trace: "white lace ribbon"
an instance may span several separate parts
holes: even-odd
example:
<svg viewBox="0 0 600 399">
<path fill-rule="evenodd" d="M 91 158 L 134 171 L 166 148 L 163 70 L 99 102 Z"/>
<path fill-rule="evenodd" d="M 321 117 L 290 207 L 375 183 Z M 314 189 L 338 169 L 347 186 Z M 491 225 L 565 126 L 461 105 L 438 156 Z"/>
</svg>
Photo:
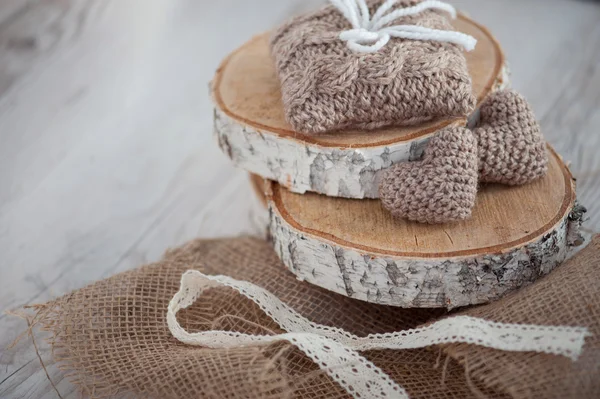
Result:
<svg viewBox="0 0 600 399">
<path fill-rule="evenodd" d="M 357 52 L 369 53 L 378 51 L 385 46 L 392 37 L 425 41 L 449 42 L 462 46 L 466 51 L 471 51 L 475 48 L 477 41 L 474 37 L 460 32 L 433 29 L 415 25 L 399 25 L 387 26 L 400 18 L 418 14 L 429 9 L 438 9 L 449 13 L 452 17 L 456 19 L 456 11 L 454 7 L 441 1 L 431 0 L 424 1 L 414 6 L 392 10 L 398 0 L 386 0 L 371 17 L 365 0 L 330 0 L 331 4 L 337 8 L 352 25 L 352 29 L 341 32 L 339 38 L 346 42 L 350 49 Z"/>
<path fill-rule="evenodd" d="M 586 336 L 590 335 L 586 328 L 580 327 L 522 325 L 498 323 L 466 316 L 457 316 L 444 319 L 426 327 L 385 334 L 371 334 L 365 337 L 359 337 L 339 328 L 316 324 L 306 319 L 269 292 L 248 282 L 239 281 L 226 276 L 207 276 L 196 270 L 189 270 L 182 276 L 180 289 L 168 304 L 167 322 L 172 335 L 183 343 L 213 348 L 232 348 L 244 346 L 266 345 L 279 341 L 290 341 L 316 363 L 354 398 L 396 398 L 401 399 L 408 398 L 407 392 L 376 366 L 357 352 L 374 349 L 412 349 L 447 343 L 469 343 L 506 351 L 531 351 L 565 356 L 575 361 L 581 353 Z M 276 335 L 253 335 L 228 331 L 206 331 L 191 333 L 182 328 L 176 318 L 177 312 L 192 305 L 204 291 L 217 286 L 226 286 L 232 288 L 254 302 L 287 333 Z"/>
</svg>

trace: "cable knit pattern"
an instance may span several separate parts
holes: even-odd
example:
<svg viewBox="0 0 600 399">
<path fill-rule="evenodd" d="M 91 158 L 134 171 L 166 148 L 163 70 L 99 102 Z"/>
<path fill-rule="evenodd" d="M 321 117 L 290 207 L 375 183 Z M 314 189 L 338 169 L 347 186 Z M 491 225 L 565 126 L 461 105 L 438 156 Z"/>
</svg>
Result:
<svg viewBox="0 0 600 399">
<path fill-rule="evenodd" d="M 462 50 L 454 44 L 393 38 L 385 47 L 374 53 L 354 53 L 339 37 L 339 33 L 352 27 L 342 14 L 331 5 L 318 11 L 292 19 L 274 32 L 271 41 L 271 50 L 280 82 L 286 118 L 296 131 L 315 133 L 353 127 L 370 129 L 387 125 L 409 125 L 440 117 L 469 115 L 475 107 L 475 99 L 472 93 L 471 80 Z M 393 24 L 409 24 L 444 30 L 453 30 L 443 11 L 428 10 L 416 15 L 397 19 Z M 383 3 L 379 0 L 368 2 L 371 14 Z M 410 7 L 420 1 L 398 1 L 397 7 Z"/>
<path fill-rule="evenodd" d="M 476 199 L 478 170 L 477 144 L 472 132 L 464 128 L 455 127 L 439 131 L 429 142 L 422 161 L 399 163 L 386 170 L 380 184 L 380 198 L 384 207 L 390 211 L 394 217 L 432 224 L 463 220 L 469 218 Z"/>
<path fill-rule="evenodd" d="M 545 141 L 541 133 L 540 127 L 526 99 L 517 92 L 508 90 L 494 93 L 481 105 L 481 113 L 479 126 L 473 131 L 478 142 L 479 166 L 479 177 L 481 182 L 496 183 L 511 185 L 519 185 L 528 183 L 545 175 L 547 171 L 548 157 Z"/>
</svg>

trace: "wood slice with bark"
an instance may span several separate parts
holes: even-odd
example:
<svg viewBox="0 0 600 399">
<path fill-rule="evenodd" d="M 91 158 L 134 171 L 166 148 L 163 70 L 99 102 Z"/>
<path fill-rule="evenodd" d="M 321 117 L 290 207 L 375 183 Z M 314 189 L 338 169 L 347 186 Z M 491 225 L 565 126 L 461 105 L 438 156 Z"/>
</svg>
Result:
<svg viewBox="0 0 600 399">
<path fill-rule="evenodd" d="M 380 171 L 398 162 L 420 158 L 425 145 L 431 136 L 437 131 L 448 126 L 464 125 L 468 122 L 464 117 L 430 121 L 417 126 L 384 128 L 371 131 L 353 130 L 312 135 L 295 132 L 285 120 L 279 83 L 268 46 L 268 34 L 263 34 L 252 39 L 225 59 L 219 68 L 212 83 L 212 97 L 215 105 L 214 122 L 214 132 L 220 147 L 233 161 L 235 165 L 248 171 L 278 182 L 293 192 L 302 193 L 309 191 L 337 197 L 356 198 L 377 198 Z M 473 35 L 479 41 L 475 50 L 465 54 L 473 80 L 473 89 L 479 103 L 494 91 L 508 86 L 508 74 L 503 53 L 498 43 L 486 28 L 461 15 L 454 23 L 457 30 Z M 476 112 L 470 119 L 474 121 L 478 117 Z"/>
<path fill-rule="evenodd" d="M 265 192 L 269 209 L 270 236 L 276 251 L 286 266 L 300 279 L 344 295 L 369 302 L 404 307 L 456 307 L 484 303 L 494 300 L 545 275 L 563 262 L 572 248 L 582 243 L 579 231 L 582 219 L 582 208 L 576 204 L 574 181 L 568 169 L 557 154 L 550 148 L 549 174 L 536 182 L 522 186 L 488 185 L 481 187 L 471 219 L 458 223 L 439 225 L 429 225 L 393 219 L 377 200 L 360 200 L 329 197 L 313 193 L 297 194 L 272 181 L 266 181 L 263 190 L 260 176 L 251 177 L 257 193 Z"/>
</svg>

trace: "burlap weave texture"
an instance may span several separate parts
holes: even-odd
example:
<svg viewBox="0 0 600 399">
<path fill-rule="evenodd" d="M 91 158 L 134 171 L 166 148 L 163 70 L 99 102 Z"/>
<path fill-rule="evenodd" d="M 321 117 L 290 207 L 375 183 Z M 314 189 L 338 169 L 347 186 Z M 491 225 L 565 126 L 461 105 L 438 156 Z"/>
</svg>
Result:
<svg viewBox="0 0 600 399">
<path fill-rule="evenodd" d="M 211 398 L 347 398 L 347 394 L 293 346 L 285 344 L 235 349 L 211 349 L 185 346 L 170 335 L 165 318 L 167 304 L 179 287 L 180 275 L 188 269 L 197 269 L 208 274 L 224 274 L 262 286 L 308 318 L 319 323 L 337 326 L 359 335 L 412 328 L 447 315 L 443 309 L 404 309 L 375 305 L 346 298 L 299 281 L 285 269 L 267 242 L 252 238 L 214 240 L 197 240 L 170 252 L 159 262 L 103 280 L 48 303 L 38 309 L 37 322 L 51 333 L 55 357 L 88 396 L 105 397 L 125 392 L 141 397 L 174 398 L 188 397 Z M 576 363 L 562 357 L 532 353 L 510 353 L 462 344 L 407 351 L 371 351 L 364 354 L 408 391 L 412 398 L 460 398 L 477 397 L 500 398 L 600 398 L 600 240 L 598 236 L 588 248 L 540 281 L 492 304 L 463 310 L 461 313 L 501 322 L 587 326 L 594 335 L 586 341 L 583 354 Z M 282 332 L 255 304 L 227 287 L 210 290 L 178 317 L 182 326 L 191 331 L 219 329 L 256 333 Z"/>
</svg>

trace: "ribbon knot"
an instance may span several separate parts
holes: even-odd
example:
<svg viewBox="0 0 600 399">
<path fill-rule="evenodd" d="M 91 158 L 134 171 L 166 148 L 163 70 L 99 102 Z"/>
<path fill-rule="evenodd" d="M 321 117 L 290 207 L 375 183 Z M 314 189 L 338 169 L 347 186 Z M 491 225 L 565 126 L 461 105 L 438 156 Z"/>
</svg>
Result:
<svg viewBox="0 0 600 399">
<path fill-rule="evenodd" d="M 417 14 L 430 9 L 438 9 L 449 13 L 452 18 L 456 18 L 456 9 L 449 4 L 435 0 L 424 1 L 414 6 L 392 10 L 398 0 L 386 0 L 371 17 L 365 0 L 330 0 L 331 4 L 338 9 L 351 24 L 353 28 L 340 33 L 339 38 L 347 43 L 348 48 L 356 52 L 367 53 L 377 52 L 387 44 L 392 37 L 415 40 L 426 41 L 448 42 L 462 46 L 467 51 L 472 51 L 478 41 L 472 36 L 459 32 L 433 29 L 415 25 L 388 25 L 400 18 Z"/>
</svg>

